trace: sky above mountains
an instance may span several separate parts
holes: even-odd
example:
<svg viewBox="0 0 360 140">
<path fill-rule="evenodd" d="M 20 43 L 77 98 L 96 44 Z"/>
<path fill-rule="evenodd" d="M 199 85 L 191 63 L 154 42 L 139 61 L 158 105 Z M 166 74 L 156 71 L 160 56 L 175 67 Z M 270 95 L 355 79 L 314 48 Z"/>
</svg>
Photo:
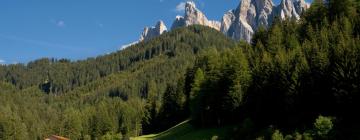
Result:
<svg viewBox="0 0 360 140">
<path fill-rule="evenodd" d="M 30 61 L 45 57 L 56 58 L 65 58 L 73 60 L 78 60 L 105 54 L 118 50 L 121 46 L 138 40 L 142 31 L 145 26 L 152 26 L 159 20 L 163 20 L 169 29 L 176 15 L 183 15 L 184 0 L 60 0 L 0 0 L 0 64 L 26 63 Z M 195 0 L 198 8 L 204 12 L 209 19 L 214 20 L 220 20 L 225 12 L 238 6 L 240 0 Z M 278 4 L 280 0 L 275 0 L 274 3 Z"/>
</svg>

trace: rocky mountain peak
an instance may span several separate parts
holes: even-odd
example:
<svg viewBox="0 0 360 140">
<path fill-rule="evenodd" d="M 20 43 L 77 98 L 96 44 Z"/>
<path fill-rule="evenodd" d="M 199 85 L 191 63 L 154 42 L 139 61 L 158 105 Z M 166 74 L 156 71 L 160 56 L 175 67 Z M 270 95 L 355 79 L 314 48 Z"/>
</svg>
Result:
<svg viewBox="0 0 360 140">
<path fill-rule="evenodd" d="M 185 8 L 185 18 L 199 17 L 203 17 L 205 16 L 200 10 L 196 8 L 196 4 L 192 1 L 188 1 L 187 3 L 186 1 Z"/>
<path fill-rule="evenodd" d="M 208 26 L 218 30 L 220 30 L 221 23 L 216 21 L 212 21 L 208 20 L 204 13 L 200 11 L 200 10 L 196 8 L 196 4 L 192 1 L 188 1 L 185 5 L 185 12 L 184 16 L 177 16 L 174 22 L 173 21 L 172 29 L 180 27 L 188 26 L 197 24 L 200 25 Z"/>
<path fill-rule="evenodd" d="M 160 34 L 161 34 L 167 31 L 167 28 L 165 24 L 161 19 L 160 21 L 158 21 L 155 27 L 155 29 L 157 29 Z"/>
<path fill-rule="evenodd" d="M 147 41 L 155 37 L 159 36 L 165 32 L 167 31 L 167 27 L 165 26 L 164 22 L 160 20 L 161 21 L 158 21 L 156 25 L 153 27 L 145 27 L 143 33 L 142 33 L 139 41 Z"/>
<path fill-rule="evenodd" d="M 301 13 L 305 11 L 305 10 L 309 8 L 308 4 L 303 0 L 283 0 L 278 7 L 278 15 L 280 15 L 281 19 L 291 18 L 295 18 L 295 19 L 299 20 L 300 18 Z"/>
<path fill-rule="evenodd" d="M 266 26 L 270 23 L 269 22 L 268 20 L 272 13 L 274 6 L 272 0 L 242 0 L 239 5 L 234 14 L 236 15 L 243 20 L 248 22 L 253 28 L 257 28 L 257 26 L 262 25 Z"/>
<path fill-rule="evenodd" d="M 213 28 L 222 32 L 226 35 L 236 40 L 243 40 L 247 42 L 251 42 L 252 37 L 255 31 L 261 26 L 265 27 L 269 27 L 273 21 L 274 17 L 280 17 L 281 19 L 294 18 L 299 21 L 300 15 L 307 9 L 311 6 L 303 0 L 282 0 L 280 5 L 275 6 L 272 0 L 241 0 L 237 8 L 233 10 L 228 11 L 222 18 L 221 22 L 209 20 L 202 11 L 197 8 L 195 2 L 191 1 L 186 2 L 184 7 L 185 11 L 184 16 L 176 16 L 176 17 L 172 25 L 171 29 L 193 25 L 202 25 L 207 26 Z M 146 27 L 142 33 L 140 41 L 146 41 L 152 38 L 160 35 L 167 30 L 165 24 L 160 20 L 155 27 Z"/>
<path fill-rule="evenodd" d="M 237 8 L 228 12 L 223 16 L 222 21 L 221 31 L 234 39 L 239 40 L 244 40 L 248 42 L 250 42 L 252 36 L 254 32 L 259 26 L 263 26 L 267 27 L 272 21 L 272 14 L 274 7 L 272 0 L 242 0 Z"/>
<path fill-rule="evenodd" d="M 250 43 L 253 33 L 261 26 L 266 27 L 270 26 L 273 21 L 274 17 L 280 17 L 283 19 L 290 18 L 294 18 L 299 20 L 301 13 L 305 11 L 309 7 L 307 3 L 303 0 L 282 0 L 281 4 L 277 6 L 273 4 L 272 0 L 241 0 L 239 6 L 234 10 L 229 11 L 223 16 L 221 24 L 221 31 L 230 37 L 237 40 L 244 40 Z"/>
<path fill-rule="evenodd" d="M 196 5 L 195 2 L 191 1 L 187 1 L 185 5 L 185 9 L 189 8 L 192 9 L 196 9 Z"/>
</svg>

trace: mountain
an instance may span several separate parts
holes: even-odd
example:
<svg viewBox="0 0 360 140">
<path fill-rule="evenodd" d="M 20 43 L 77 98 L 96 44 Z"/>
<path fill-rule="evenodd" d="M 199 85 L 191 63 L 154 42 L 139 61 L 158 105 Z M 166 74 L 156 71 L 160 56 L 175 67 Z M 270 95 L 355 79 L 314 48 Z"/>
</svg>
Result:
<svg viewBox="0 0 360 140">
<path fill-rule="evenodd" d="M 274 5 L 272 1 L 273 0 L 242 0 L 239 5 L 237 9 L 229 11 L 225 14 L 222 20 L 222 25 L 221 30 L 223 33 L 236 40 L 244 40 L 250 43 L 251 39 L 251 38 L 254 33 L 254 32 L 260 25 L 267 26 L 271 23 L 272 18 L 271 18 Z"/>
<path fill-rule="evenodd" d="M 298 20 L 300 19 L 300 15 L 307 9 L 308 9 L 310 5 L 308 4 L 303 0 L 283 0 L 277 8 L 276 11 L 277 15 L 283 19 L 283 20 L 287 18 L 292 18 L 292 17 Z"/>
<path fill-rule="evenodd" d="M 253 35 L 256 30 L 261 26 L 266 28 L 270 26 L 273 21 L 275 17 L 279 17 L 283 20 L 290 18 L 293 18 L 299 21 L 301 13 L 302 13 L 311 6 L 303 0 L 282 0 L 279 6 L 275 6 L 272 0 L 241 0 L 239 5 L 236 9 L 228 11 L 221 20 L 221 22 L 213 20 L 209 20 L 203 12 L 196 8 L 196 4 L 192 1 L 186 2 L 185 7 L 185 12 L 184 16 L 176 16 L 176 17 L 172 25 L 171 29 L 193 25 L 201 25 L 210 27 L 222 32 L 229 37 L 235 40 L 243 40 L 250 43 Z M 156 26 L 151 28 L 147 27 L 144 30 L 140 39 L 140 41 L 146 41 L 154 37 L 161 35 L 166 27 L 163 22 L 159 22 Z"/>
<path fill-rule="evenodd" d="M 356 113 L 360 104 L 360 54 L 360 10 L 360 2 L 343 4 L 344 0 L 335 0 L 327 5 L 319 5 L 308 11 L 299 23 L 286 21 L 282 24 L 269 25 L 268 30 L 255 38 L 265 43 L 251 44 L 238 42 L 213 28 L 197 25 L 175 29 L 147 41 L 143 41 L 123 50 L 84 60 L 73 61 L 65 59 L 56 60 L 44 58 L 25 64 L 0 65 L 0 140 L 29 139 L 39 139 L 56 134 L 76 140 L 81 139 L 128 139 L 144 134 L 151 134 L 138 139 L 178 139 L 292 139 L 346 139 L 360 140 L 360 115 Z M 234 11 L 229 14 L 229 28 L 238 19 L 252 27 L 247 18 L 243 18 Z M 263 18 L 263 24 L 284 9 L 272 6 L 272 12 L 267 11 L 261 16 L 271 13 L 268 18 Z M 252 13 L 262 9 L 248 10 L 253 3 L 243 2 L 243 10 Z M 291 17 L 295 17 L 296 6 L 287 5 Z M 346 13 L 346 9 L 356 9 L 355 13 Z M 257 19 L 252 21 L 262 21 Z"/>
<path fill-rule="evenodd" d="M 161 35 L 167 31 L 167 28 L 165 24 L 162 20 L 161 20 L 157 22 L 155 26 L 151 27 L 145 27 L 141 35 L 139 40 L 128 44 L 123 45 L 119 47 L 119 50 L 122 50 L 134 45 L 138 44 L 140 42 L 145 41 L 145 42 L 150 40 L 151 39 L 152 39 Z"/>
<path fill-rule="evenodd" d="M 219 23 L 221 22 L 208 20 L 204 13 L 202 13 L 198 8 L 197 10 L 196 5 L 194 2 L 190 1 L 187 1 L 185 5 L 185 15 L 183 16 L 177 16 L 171 28 L 171 29 L 175 29 L 175 28 L 193 25 L 197 24 L 198 25 L 202 25 L 207 26 L 213 28 L 220 31 L 221 23 Z"/>
<path fill-rule="evenodd" d="M 159 20 L 161 21 L 158 21 L 156 25 L 153 27 L 145 27 L 143 33 L 141 34 L 140 41 L 147 41 L 155 37 L 159 36 L 168 30 L 167 29 L 167 28 L 163 21 Z"/>
<path fill-rule="evenodd" d="M 238 9 L 228 11 L 223 17 L 221 22 L 222 26 L 221 27 L 221 31 L 228 36 L 236 40 L 245 40 L 246 42 L 250 42 L 253 34 L 260 26 L 267 27 L 271 24 L 275 17 L 281 17 L 282 21 L 288 18 L 294 18 L 298 21 L 302 12 L 309 8 L 309 5 L 303 0 L 282 0 L 281 4 L 277 6 L 273 4 L 272 0 L 242 0 L 237 8 Z"/>
</svg>

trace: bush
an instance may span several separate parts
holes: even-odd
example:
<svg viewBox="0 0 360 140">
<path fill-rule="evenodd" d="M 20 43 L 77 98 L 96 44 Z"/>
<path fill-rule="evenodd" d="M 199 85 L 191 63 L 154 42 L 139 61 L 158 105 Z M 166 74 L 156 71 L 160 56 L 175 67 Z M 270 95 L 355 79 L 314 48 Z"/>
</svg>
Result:
<svg viewBox="0 0 360 140">
<path fill-rule="evenodd" d="M 271 139 L 272 140 L 284 140 L 284 136 L 283 135 L 279 130 L 274 130 L 276 131 L 272 134 Z"/>
<path fill-rule="evenodd" d="M 324 138 L 328 136 L 329 132 L 333 129 L 333 125 L 332 120 L 330 117 L 327 117 L 319 116 L 316 120 L 314 124 L 315 129 L 314 132 L 315 130 L 315 135 L 321 138 Z"/>
</svg>

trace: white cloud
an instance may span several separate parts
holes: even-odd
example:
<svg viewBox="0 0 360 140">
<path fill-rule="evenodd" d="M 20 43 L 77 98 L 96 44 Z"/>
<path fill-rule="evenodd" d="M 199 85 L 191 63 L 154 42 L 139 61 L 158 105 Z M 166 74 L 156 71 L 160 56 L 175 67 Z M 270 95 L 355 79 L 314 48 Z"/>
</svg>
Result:
<svg viewBox="0 0 360 140">
<path fill-rule="evenodd" d="M 0 64 L 5 64 L 7 62 L 4 60 L 0 59 Z"/>
<path fill-rule="evenodd" d="M 60 21 L 57 21 L 56 25 L 59 27 L 64 27 L 65 26 L 65 22 L 62 20 L 58 20 Z"/>
<path fill-rule="evenodd" d="M 15 36 L 8 35 L 4 35 L 0 34 L 0 38 L 12 41 L 27 43 L 28 44 L 39 47 L 44 47 L 48 48 L 49 47 L 56 48 L 60 48 L 72 51 L 88 51 L 87 49 L 83 47 L 71 46 L 55 43 L 50 42 L 41 40 L 37 40 L 26 38 Z"/>
<path fill-rule="evenodd" d="M 177 12 L 181 12 L 185 11 L 185 4 L 187 3 L 183 2 L 181 2 L 176 6 L 175 11 Z"/>
<path fill-rule="evenodd" d="M 51 19 L 50 22 L 58 27 L 65 27 L 66 25 L 64 20 L 59 20 Z"/>
</svg>

